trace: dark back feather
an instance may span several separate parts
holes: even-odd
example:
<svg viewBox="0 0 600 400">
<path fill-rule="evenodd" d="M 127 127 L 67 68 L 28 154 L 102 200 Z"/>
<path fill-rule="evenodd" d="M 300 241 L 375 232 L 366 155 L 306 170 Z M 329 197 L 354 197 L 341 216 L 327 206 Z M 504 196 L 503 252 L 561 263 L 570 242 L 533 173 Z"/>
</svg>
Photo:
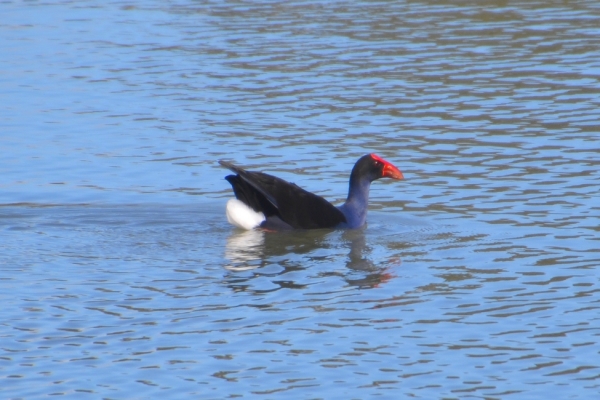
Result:
<svg viewBox="0 0 600 400">
<path fill-rule="evenodd" d="M 263 212 L 266 217 L 276 216 L 294 228 L 299 229 L 332 228 L 347 221 L 344 214 L 336 207 L 320 196 L 309 192 L 292 183 L 268 174 L 257 172 L 247 171 L 228 162 L 219 161 L 221 165 L 225 166 L 237 174 L 225 177 L 232 185 L 235 194 L 238 199 L 257 211 Z"/>
</svg>

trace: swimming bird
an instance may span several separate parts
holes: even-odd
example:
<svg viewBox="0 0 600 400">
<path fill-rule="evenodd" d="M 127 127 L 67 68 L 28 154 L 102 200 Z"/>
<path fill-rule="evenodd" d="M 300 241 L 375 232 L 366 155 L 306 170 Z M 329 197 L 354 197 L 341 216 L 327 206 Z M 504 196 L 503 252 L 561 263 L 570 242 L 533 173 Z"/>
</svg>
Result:
<svg viewBox="0 0 600 400">
<path fill-rule="evenodd" d="M 249 230 L 258 227 L 274 230 L 291 229 L 347 228 L 354 229 L 363 226 L 366 221 L 370 183 L 380 178 L 404 179 L 403 174 L 397 167 L 375 154 L 366 154 L 359 159 L 354 166 L 350 175 L 348 197 L 341 206 L 335 206 L 322 197 L 307 191 L 294 184 L 277 177 L 261 172 L 248 171 L 229 162 L 220 160 L 220 164 L 236 174 L 224 177 L 232 186 L 236 198 L 229 200 L 226 206 L 226 215 L 229 222 L 235 226 Z"/>
</svg>

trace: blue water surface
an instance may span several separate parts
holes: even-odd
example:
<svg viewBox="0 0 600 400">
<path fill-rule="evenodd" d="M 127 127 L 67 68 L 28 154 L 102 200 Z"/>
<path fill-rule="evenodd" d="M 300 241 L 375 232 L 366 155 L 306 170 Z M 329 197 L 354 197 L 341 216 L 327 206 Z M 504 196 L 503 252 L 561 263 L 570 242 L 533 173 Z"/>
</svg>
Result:
<svg viewBox="0 0 600 400">
<path fill-rule="evenodd" d="M 600 241 L 598 155 L 600 6 L 590 0 L 557 4 L 529 1 L 452 4 L 429 2 L 159 2 L 5 2 L 0 5 L 0 302 L 0 393 L 3 398 L 298 398 L 558 398 L 589 399 L 599 396 L 598 325 Z M 357 158 L 373 151 L 402 169 L 405 181 L 379 180 L 372 185 L 368 226 L 354 231 L 245 232 L 228 225 L 223 209 L 232 192 L 217 161 L 225 159 L 287 179 L 338 204 L 346 198 L 349 172 Z"/>
</svg>

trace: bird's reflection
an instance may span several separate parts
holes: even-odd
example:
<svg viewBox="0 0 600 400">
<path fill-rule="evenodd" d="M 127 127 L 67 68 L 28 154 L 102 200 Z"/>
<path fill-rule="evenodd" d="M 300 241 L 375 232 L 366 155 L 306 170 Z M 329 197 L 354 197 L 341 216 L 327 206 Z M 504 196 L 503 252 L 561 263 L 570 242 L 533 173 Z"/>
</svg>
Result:
<svg viewBox="0 0 600 400">
<path fill-rule="evenodd" d="M 332 274 L 341 275 L 347 283 L 353 286 L 368 288 L 375 287 L 391 279 L 392 275 L 387 271 L 390 265 L 387 261 L 384 266 L 378 265 L 371 260 L 370 255 L 372 249 L 368 244 L 364 229 L 341 231 L 325 230 L 273 232 L 258 230 L 243 231 L 237 230 L 230 235 L 225 246 L 225 257 L 228 262 L 224 267 L 231 271 L 245 271 L 258 269 L 273 264 L 278 264 L 284 270 L 276 274 L 280 279 L 286 272 L 292 270 L 305 269 L 307 261 L 313 261 L 332 260 Z M 348 249 L 346 260 L 336 260 L 339 247 Z M 339 264 L 346 265 L 346 272 L 340 272 Z M 327 249 L 332 249 L 329 255 L 322 251 Z M 288 285 L 294 282 L 285 281 Z M 397 264 L 397 260 L 391 264 Z M 304 255 L 301 257 L 293 256 Z"/>
<path fill-rule="evenodd" d="M 225 248 L 225 258 L 230 262 L 224 268 L 235 271 L 241 271 L 254 269 L 264 265 L 263 258 L 265 247 L 265 232 L 260 230 L 251 230 L 243 231 L 237 230 L 228 237 Z"/>
<path fill-rule="evenodd" d="M 342 237 L 345 242 L 348 243 L 350 250 L 346 264 L 346 267 L 350 270 L 363 272 L 362 276 L 353 279 L 349 274 L 346 278 L 346 281 L 353 286 L 366 287 L 376 287 L 381 284 L 386 282 L 392 278 L 392 275 L 388 272 L 389 264 L 384 267 L 378 266 L 368 257 L 372 250 L 367 244 L 364 228 L 357 230 L 353 230 L 345 231 Z"/>
</svg>

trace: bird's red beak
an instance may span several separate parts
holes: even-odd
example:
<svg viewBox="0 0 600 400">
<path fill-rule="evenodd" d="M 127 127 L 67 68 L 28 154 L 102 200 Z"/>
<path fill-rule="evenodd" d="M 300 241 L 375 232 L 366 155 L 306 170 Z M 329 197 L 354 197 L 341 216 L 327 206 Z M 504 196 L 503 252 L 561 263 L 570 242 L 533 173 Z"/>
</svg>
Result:
<svg viewBox="0 0 600 400">
<path fill-rule="evenodd" d="M 383 163 L 384 167 L 382 173 L 382 177 L 386 177 L 401 180 L 399 179 L 404 179 L 404 177 L 401 171 L 395 166 L 389 162 L 383 159 L 375 154 L 370 154 L 373 159 Z"/>
<path fill-rule="evenodd" d="M 391 163 L 385 163 L 384 166 L 382 177 L 388 177 L 394 179 L 404 179 L 404 177 L 401 171 Z"/>
</svg>

